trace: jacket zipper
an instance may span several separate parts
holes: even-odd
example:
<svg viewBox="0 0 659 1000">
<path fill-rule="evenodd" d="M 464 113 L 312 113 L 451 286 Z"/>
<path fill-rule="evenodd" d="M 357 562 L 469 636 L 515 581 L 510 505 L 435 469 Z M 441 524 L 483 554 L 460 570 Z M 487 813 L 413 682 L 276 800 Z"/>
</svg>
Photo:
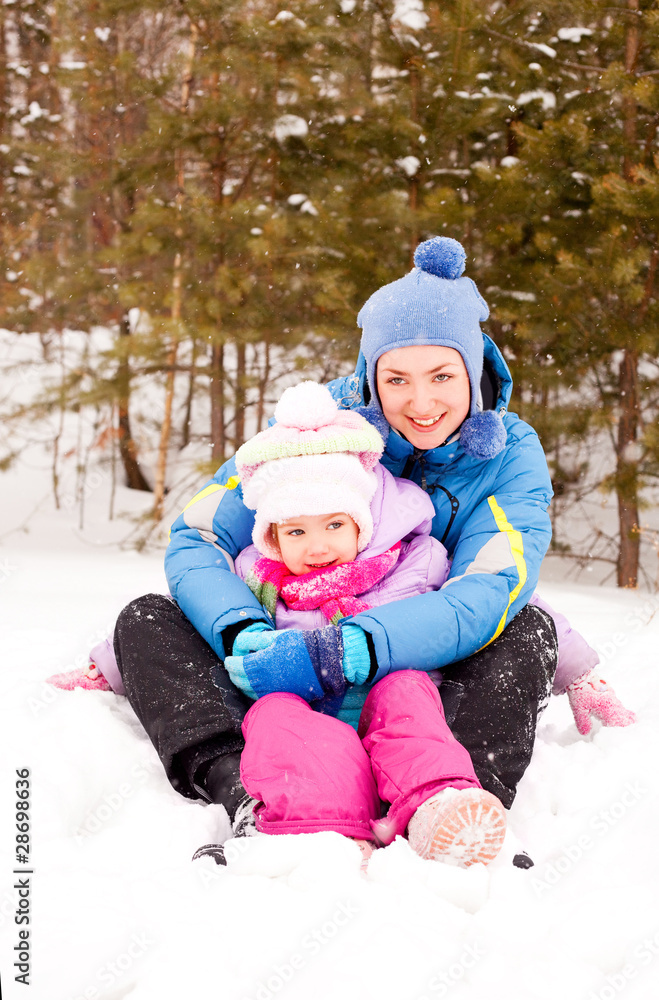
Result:
<svg viewBox="0 0 659 1000">
<path fill-rule="evenodd" d="M 410 479 L 411 477 L 411 473 L 415 465 L 420 459 L 423 453 L 422 449 L 413 448 L 412 456 L 409 456 L 401 473 L 401 478 Z M 422 466 L 422 488 L 426 490 L 424 473 Z M 423 461 L 425 464 L 425 459 Z"/>
<path fill-rule="evenodd" d="M 417 462 L 420 464 L 421 482 L 420 484 L 422 489 L 431 496 L 438 489 L 443 491 L 449 500 L 451 507 L 451 513 L 448 524 L 441 540 L 442 545 L 447 538 L 459 509 L 459 500 L 448 491 L 443 485 L 436 483 L 428 487 L 425 472 L 425 463 L 426 465 L 425 453 L 423 449 L 414 448 L 411 456 L 409 456 L 401 473 L 401 478 L 411 479 L 411 474 Z"/>
</svg>

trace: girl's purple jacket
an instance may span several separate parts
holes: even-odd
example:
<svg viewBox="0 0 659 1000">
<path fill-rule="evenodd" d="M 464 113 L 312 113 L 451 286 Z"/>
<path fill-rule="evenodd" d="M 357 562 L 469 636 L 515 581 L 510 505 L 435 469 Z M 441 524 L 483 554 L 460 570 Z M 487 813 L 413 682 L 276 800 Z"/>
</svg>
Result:
<svg viewBox="0 0 659 1000">
<path fill-rule="evenodd" d="M 395 565 L 374 588 L 358 596 L 369 606 L 375 607 L 440 588 L 447 578 L 450 566 L 445 547 L 430 534 L 435 511 L 430 497 L 411 481 L 394 478 L 383 466 L 378 465 L 375 470 L 378 482 L 376 492 L 371 505 L 374 527 L 373 535 L 368 545 L 357 557 L 357 561 L 382 554 L 398 542 L 402 542 L 400 555 Z M 276 629 L 294 628 L 306 630 L 323 627 L 328 624 L 321 610 L 293 611 L 280 599 L 276 608 Z M 235 563 L 236 572 L 243 580 L 260 554 L 253 544 L 237 555 Z"/>
</svg>

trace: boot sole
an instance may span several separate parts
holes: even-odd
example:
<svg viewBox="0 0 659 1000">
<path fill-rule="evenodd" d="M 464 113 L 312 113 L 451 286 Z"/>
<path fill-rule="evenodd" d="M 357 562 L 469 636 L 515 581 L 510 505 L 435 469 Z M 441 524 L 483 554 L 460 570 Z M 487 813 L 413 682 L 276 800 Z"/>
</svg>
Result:
<svg viewBox="0 0 659 1000">
<path fill-rule="evenodd" d="M 503 806 L 495 796 L 481 789 L 468 790 L 457 799 L 442 806 L 438 805 L 437 815 L 431 821 L 423 842 L 418 845 L 412 844 L 416 852 L 425 859 L 446 861 L 467 866 L 477 863 L 487 864 L 497 856 L 505 839 L 506 821 Z"/>
</svg>

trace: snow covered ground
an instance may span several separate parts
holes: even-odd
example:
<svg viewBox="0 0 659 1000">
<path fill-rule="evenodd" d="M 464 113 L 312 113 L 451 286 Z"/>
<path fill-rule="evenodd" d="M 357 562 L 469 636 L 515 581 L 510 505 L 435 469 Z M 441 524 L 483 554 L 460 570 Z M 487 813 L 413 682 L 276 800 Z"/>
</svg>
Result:
<svg viewBox="0 0 659 1000">
<path fill-rule="evenodd" d="M 656 846 L 659 823 L 659 676 L 654 660 L 659 644 L 659 596 L 568 584 L 551 561 L 542 593 L 574 622 L 601 651 L 607 678 L 638 716 L 638 724 L 623 730 L 596 729 L 587 739 L 578 736 L 565 698 L 553 699 L 541 722 L 534 757 L 509 816 L 510 833 L 501 856 L 488 868 L 457 869 L 418 859 L 402 840 L 375 854 L 366 879 L 360 876 L 358 848 L 336 835 L 261 838 L 238 844 L 228 869 L 189 860 L 196 847 L 229 834 L 224 809 L 185 800 L 170 788 L 152 748 L 126 702 L 110 693 L 62 692 L 44 683 L 50 674 L 79 666 L 128 600 L 147 591 L 166 591 L 161 551 L 141 554 L 119 548 L 152 498 L 116 487 L 115 520 L 108 522 L 110 478 L 99 464 L 86 476 L 84 529 L 80 528 L 75 455 L 61 448 L 60 511 L 53 510 L 50 482 L 50 428 L 26 434 L 18 463 L 1 475 L 0 584 L 0 734 L 0 993 L 5 1000 L 175 1000 L 339 1000 L 483 1000 L 581 1000 L 656 997 L 659 983 L 659 864 Z M 16 782 L 24 768 L 30 770 L 30 866 L 16 861 Z M 16 981 L 24 941 L 29 941 L 30 987 Z M 528 872 L 513 868 L 510 857 L 522 847 L 536 860 Z"/>
<path fill-rule="evenodd" d="M 228 834 L 224 809 L 184 800 L 170 788 L 153 750 L 125 701 L 109 693 L 61 692 L 43 683 L 47 675 L 79 664 L 125 602 L 142 592 L 166 589 L 160 554 L 143 555 L 81 540 L 65 510 L 33 521 L 31 534 L 11 533 L 0 546 L 3 648 L 0 705 L 3 746 L 0 792 L 0 969 L 4 999 L 27 996 L 34 1000 L 171 1000 L 184 996 L 196 1000 L 417 1000 L 501 998 L 655 998 L 659 981 L 658 842 L 659 673 L 654 665 L 659 641 L 659 597 L 548 582 L 541 591 L 579 626 L 604 655 L 606 677 L 638 715 L 638 724 L 623 730 L 596 729 L 587 739 L 578 736 L 565 698 L 553 699 L 541 722 L 535 754 L 509 817 L 510 833 L 501 856 L 488 868 L 457 869 L 416 858 L 402 839 L 374 856 L 366 878 L 360 877 L 357 847 L 335 834 L 265 838 L 239 843 L 228 869 L 218 869 L 211 861 L 189 862 L 195 847 Z M 16 863 L 14 810 L 16 771 L 30 770 L 32 824 L 29 875 Z M 29 929 L 30 988 L 15 981 L 20 929 Z M 521 845 L 536 860 L 526 872 L 512 867 L 511 856 Z M 29 914 L 30 924 L 16 924 L 16 912 Z"/>
</svg>

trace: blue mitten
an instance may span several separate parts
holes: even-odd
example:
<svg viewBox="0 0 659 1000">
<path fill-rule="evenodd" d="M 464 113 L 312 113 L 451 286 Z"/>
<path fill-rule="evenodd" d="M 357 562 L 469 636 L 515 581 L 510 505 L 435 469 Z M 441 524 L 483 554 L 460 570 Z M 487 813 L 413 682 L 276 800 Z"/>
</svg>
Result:
<svg viewBox="0 0 659 1000">
<path fill-rule="evenodd" d="M 309 702 L 321 699 L 328 695 L 337 696 L 343 694 L 346 684 L 343 669 L 343 641 L 341 627 L 331 625 L 324 628 L 307 631 L 287 630 L 261 633 L 258 638 L 262 644 L 260 649 L 242 656 L 231 656 L 226 658 L 225 665 L 234 684 L 242 689 L 249 697 L 256 698 L 275 691 L 297 694 Z M 253 636 L 249 641 L 256 642 L 257 636 Z"/>
<path fill-rule="evenodd" d="M 231 653 L 233 657 L 241 657 L 266 647 L 274 641 L 275 631 L 270 625 L 264 622 L 256 622 L 239 632 L 234 641 Z"/>
<path fill-rule="evenodd" d="M 371 661 L 365 631 L 358 626 L 349 623 L 341 626 L 344 647 L 343 664 L 344 674 L 348 682 L 360 685 L 365 683 L 371 670 Z"/>
<path fill-rule="evenodd" d="M 234 641 L 231 656 L 225 658 L 225 666 L 234 685 L 244 692 L 247 696 L 255 700 L 259 697 L 251 686 L 243 667 L 243 658 L 249 654 L 265 648 L 272 644 L 277 633 L 272 627 L 263 622 L 257 622 L 240 631 Z"/>
</svg>

